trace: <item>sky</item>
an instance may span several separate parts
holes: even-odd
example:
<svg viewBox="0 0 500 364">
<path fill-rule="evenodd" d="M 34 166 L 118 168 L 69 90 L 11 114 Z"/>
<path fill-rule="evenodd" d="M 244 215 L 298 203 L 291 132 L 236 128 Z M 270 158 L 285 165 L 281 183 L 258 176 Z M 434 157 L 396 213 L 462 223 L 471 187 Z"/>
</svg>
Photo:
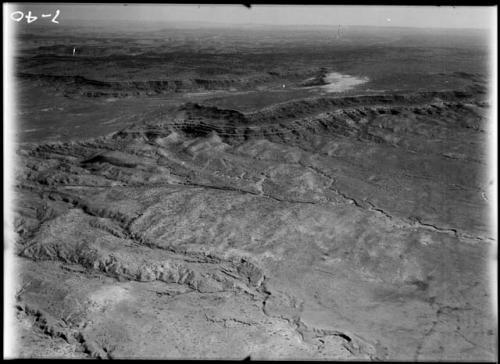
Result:
<svg viewBox="0 0 500 364">
<path fill-rule="evenodd" d="M 31 10 L 33 15 L 38 16 L 45 12 L 55 14 L 56 9 L 61 10 L 57 19 L 61 24 L 79 21 L 114 21 L 162 22 L 166 24 L 186 22 L 210 22 L 222 24 L 309 25 L 350 25 L 429 28 L 477 28 L 481 29 L 496 28 L 496 7 L 472 6 L 467 7 L 435 6 L 371 6 L 367 5 L 355 6 L 327 5 L 253 5 L 250 9 L 242 5 L 218 5 L 134 4 L 120 4 L 44 3 L 10 3 L 12 10 L 21 10 L 26 13 Z"/>
</svg>

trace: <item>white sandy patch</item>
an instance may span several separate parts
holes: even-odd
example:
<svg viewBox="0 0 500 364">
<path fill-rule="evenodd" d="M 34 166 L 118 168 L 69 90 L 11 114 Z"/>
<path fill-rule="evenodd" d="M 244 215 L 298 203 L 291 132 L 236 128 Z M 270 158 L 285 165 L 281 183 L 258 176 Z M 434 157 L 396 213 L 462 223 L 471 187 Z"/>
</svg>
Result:
<svg viewBox="0 0 500 364">
<path fill-rule="evenodd" d="M 356 77 L 335 72 L 333 72 L 328 74 L 325 78 L 325 80 L 329 84 L 319 87 L 323 90 L 327 92 L 341 92 L 349 90 L 353 88 L 358 85 L 368 82 L 369 79 L 365 77 L 361 78 Z"/>
<path fill-rule="evenodd" d="M 92 309 L 95 311 L 103 310 L 111 307 L 123 301 L 133 299 L 127 288 L 122 287 L 120 286 L 108 285 L 103 287 L 91 294 L 89 298 L 91 302 Z"/>
</svg>

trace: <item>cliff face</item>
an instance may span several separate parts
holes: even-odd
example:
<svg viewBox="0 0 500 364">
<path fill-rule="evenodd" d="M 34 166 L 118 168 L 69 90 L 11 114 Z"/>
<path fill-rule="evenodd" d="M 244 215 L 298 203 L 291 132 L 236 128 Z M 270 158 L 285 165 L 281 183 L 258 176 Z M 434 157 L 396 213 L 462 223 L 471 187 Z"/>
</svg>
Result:
<svg viewBox="0 0 500 364">
<path fill-rule="evenodd" d="M 247 87 L 255 85 L 258 81 L 254 80 L 220 79 L 177 79 L 134 81 L 102 81 L 90 79 L 79 75 L 73 76 L 42 74 L 20 73 L 18 76 L 22 79 L 29 80 L 41 85 L 49 85 L 64 88 L 66 92 L 89 97 L 111 96 L 120 97 L 135 95 L 154 94 L 159 94 L 171 92 L 209 90 L 226 90 L 235 85 Z"/>
</svg>

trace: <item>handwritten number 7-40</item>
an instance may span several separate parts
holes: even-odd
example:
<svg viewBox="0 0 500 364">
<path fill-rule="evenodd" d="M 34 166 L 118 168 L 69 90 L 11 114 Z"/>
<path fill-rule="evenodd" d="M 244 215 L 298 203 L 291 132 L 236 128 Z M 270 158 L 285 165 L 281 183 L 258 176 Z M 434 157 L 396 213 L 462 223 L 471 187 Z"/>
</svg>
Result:
<svg viewBox="0 0 500 364">
<path fill-rule="evenodd" d="M 38 17 L 31 14 L 33 13 L 29 10 L 25 17 L 25 14 L 21 11 L 16 11 L 10 14 L 11 19 L 17 22 L 19 22 L 24 18 L 26 18 L 27 23 L 31 23 L 37 20 L 39 18 Z M 59 21 L 56 20 L 60 14 L 60 10 L 58 8 L 53 18 L 52 17 L 51 22 L 59 24 Z M 51 14 L 41 14 L 41 17 L 44 18 L 50 17 L 53 15 Z"/>
</svg>

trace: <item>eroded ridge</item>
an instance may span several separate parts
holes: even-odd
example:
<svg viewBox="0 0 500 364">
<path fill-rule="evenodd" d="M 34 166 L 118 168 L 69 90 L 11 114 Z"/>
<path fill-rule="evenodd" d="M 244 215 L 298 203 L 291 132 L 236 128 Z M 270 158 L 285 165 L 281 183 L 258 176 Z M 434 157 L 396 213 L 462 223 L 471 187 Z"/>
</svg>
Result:
<svg viewBox="0 0 500 364">
<path fill-rule="evenodd" d="M 483 198 L 488 182 L 483 179 L 484 153 L 479 146 L 485 143 L 487 103 L 471 91 L 448 91 L 385 96 L 305 99 L 247 113 L 192 103 L 185 104 L 172 116 L 151 115 L 151 119 L 103 137 L 79 141 L 26 145 L 18 152 L 16 228 L 21 281 L 17 296 L 19 319 L 58 342 L 60 353 L 105 358 L 311 358 L 373 360 L 378 359 L 491 359 L 494 354 L 494 331 L 488 306 L 489 293 L 483 272 L 493 240 L 486 216 L 489 201 Z"/>
</svg>

